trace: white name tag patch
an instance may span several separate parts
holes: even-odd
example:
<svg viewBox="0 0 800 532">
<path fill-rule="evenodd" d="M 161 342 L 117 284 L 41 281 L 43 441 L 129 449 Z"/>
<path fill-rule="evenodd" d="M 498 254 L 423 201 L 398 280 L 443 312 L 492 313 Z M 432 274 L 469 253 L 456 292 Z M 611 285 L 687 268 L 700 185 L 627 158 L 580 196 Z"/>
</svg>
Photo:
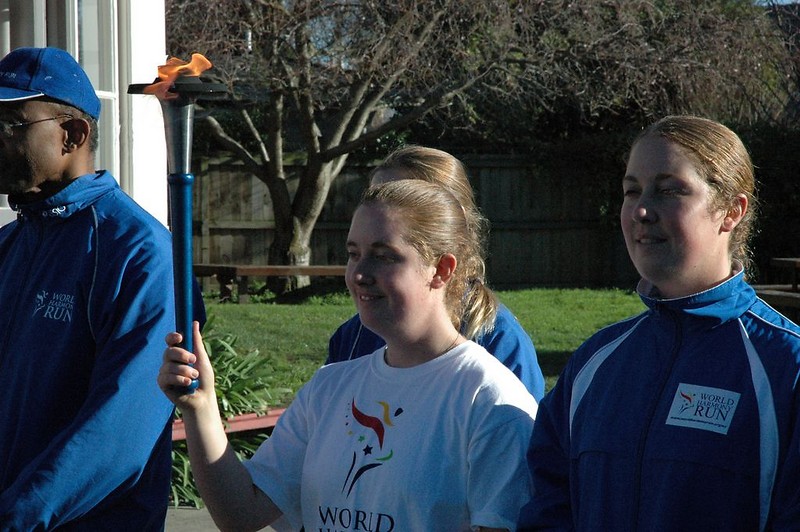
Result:
<svg viewBox="0 0 800 532">
<path fill-rule="evenodd" d="M 721 389 L 681 383 L 677 388 L 673 402 L 667 417 L 666 424 L 710 431 L 722 434 L 727 434 L 740 398 L 739 393 Z"/>
</svg>

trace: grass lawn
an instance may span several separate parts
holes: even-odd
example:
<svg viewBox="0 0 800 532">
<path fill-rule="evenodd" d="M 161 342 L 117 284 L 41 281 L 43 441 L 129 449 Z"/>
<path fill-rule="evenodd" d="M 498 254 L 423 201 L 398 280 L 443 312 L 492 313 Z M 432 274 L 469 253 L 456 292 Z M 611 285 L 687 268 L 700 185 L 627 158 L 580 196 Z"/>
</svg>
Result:
<svg viewBox="0 0 800 532">
<path fill-rule="evenodd" d="M 274 372 L 271 381 L 277 393 L 273 399 L 276 406 L 286 404 L 301 385 L 307 381 L 326 358 L 328 338 L 334 329 L 353 314 L 354 307 L 347 293 L 340 287 L 334 287 L 314 295 L 300 293 L 287 302 L 266 302 L 237 305 L 228 303 L 222 304 L 207 299 L 207 313 L 213 318 L 215 330 L 236 336 L 236 349 L 242 353 L 255 349 L 269 359 Z M 538 354 L 540 364 L 547 379 L 548 389 L 552 387 L 571 352 L 596 330 L 623 318 L 640 312 L 645 308 L 636 294 L 621 290 L 561 289 L 527 289 L 523 290 L 498 292 L 499 299 L 515 314 L 526 331 L 531 335 Z"/>
</svg>

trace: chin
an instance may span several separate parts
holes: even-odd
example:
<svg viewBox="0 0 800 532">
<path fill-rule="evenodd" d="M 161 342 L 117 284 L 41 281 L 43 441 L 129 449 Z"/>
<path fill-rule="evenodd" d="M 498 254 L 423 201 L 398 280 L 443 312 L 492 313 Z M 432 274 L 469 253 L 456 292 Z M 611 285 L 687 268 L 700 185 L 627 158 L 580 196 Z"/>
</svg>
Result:
<svg viewBox="0 0 800 532">
<path fill-rule="evenodd" d="M 364 312 L 359 308 L 359 313 L 360 319 L 363 325 L 380 336 L 381 336 L 380 331 L 385 328 L 383 321 L 370 314 L 369 312 Z"/>
<path fill-rule="evenodd" d="M 657 285 L 661 283 L 673 281 L 680 278 L 681 267 L 667 262 L 662 259 L 646 259 L 644 260 L 640 259 L 633 261 L 634 266 L 641 277 Z"/>
</svg>

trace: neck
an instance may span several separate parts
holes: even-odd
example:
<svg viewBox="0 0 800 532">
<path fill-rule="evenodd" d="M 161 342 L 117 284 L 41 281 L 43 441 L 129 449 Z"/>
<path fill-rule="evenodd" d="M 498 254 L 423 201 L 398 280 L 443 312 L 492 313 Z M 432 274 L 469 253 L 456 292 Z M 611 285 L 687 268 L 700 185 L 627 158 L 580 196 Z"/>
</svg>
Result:
<svg viewBox="0 0 800 532">
<path fill-rule="evenodd" d="M 74 179 L 56 181 L 46 181 L 37 186 L 18 194 L 13 194 L 8 197 L 13 203 L 20 204 L 29 204 L 44 200 L 56 194 L 68 186 Z"/>
<path fill-rule="evenodd" d="M 447 335 L 437 335 L 433 337 L 422 337 L 418 341 L 394 342 L 387 343 L 384 355 L 386 363 L 393 367 L 404 368 L 413 367 L 425 363 L 441 356 L 466 340 L 453 326 Z"/>
</svg>

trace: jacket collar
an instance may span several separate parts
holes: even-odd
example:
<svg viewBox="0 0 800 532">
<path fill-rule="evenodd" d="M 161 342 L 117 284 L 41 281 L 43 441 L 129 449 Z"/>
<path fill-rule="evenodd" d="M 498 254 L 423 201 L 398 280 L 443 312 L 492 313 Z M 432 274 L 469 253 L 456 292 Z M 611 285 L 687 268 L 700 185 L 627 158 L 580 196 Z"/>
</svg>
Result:
<svg viewBox="0 0 800 532">
<path fill-rule="evenodd" d="M 92 204 L 100 197 L 109 192 L 110 187 L 115 188 L 119 186 L 108 171 L 100 171 L 79 177 L 62 190 L 50 197 L 34 203 L 26 204 L 17 204 L 10 202 L 11 208 L 18 212 L 19 217 L 23 219 L 59 219 L 66 218 Z"/>
<path fill-rule="evenodd" d="M 747 311 L 756 299 L 755 292 L 752 288 L 744 279 L 744 271 L 741 264 L 737 260 L 734 264 L 734 275 L 723 282 L 707 290 L 679 298 L 669 299 L 659 298 L 652 284 L 644 280 L 640 280 L 637 290 L 644 304 L 653 310 L 660 310 L 665 309 L 687 315 L 712 319 L 718 324 L 740 317 Z"/>
</svg>

